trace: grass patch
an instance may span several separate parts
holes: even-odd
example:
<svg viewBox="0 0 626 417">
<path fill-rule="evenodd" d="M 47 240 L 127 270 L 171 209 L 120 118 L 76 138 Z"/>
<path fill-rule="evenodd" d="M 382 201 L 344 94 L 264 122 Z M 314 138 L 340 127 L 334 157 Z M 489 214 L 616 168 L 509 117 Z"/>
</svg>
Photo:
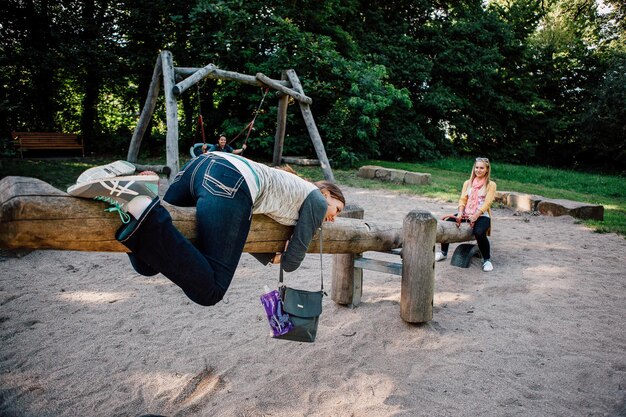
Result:
<svg viewBox="0 0 626 417">
<path fill-rule="evenodd" d="M 605 209 L 605 221 L 581 221 L 586 225 L 600 233 L 614 232 L 626 236 L 626 177 L 590 174 L 575 171 L 497 163 L 493 165 L 492 178 L 498 185 L 498 189 L 539 195 L 549 198 L 558 198 L 603 205 Z M 349 186 L 370 189 L 385 189 L 407 194 L 416 194 L 451 202 L 457 202 L 464 181 L 468 178 L 474 160 L 468 159 L 448 158 L 436 161 L 419 163 L 393 162 L 372 160 L 362 162 L 361 165 L 373 165 L 431 174 L 432 184 L 426 186 L 410 185 L 400 185 L 359 178 L 356 170 L 334 170 L 337 182 Z M 0 178 L 10 175 L 25 176 L 39 178 L 62 190 L 73 184 L 80 173 L 90 167 L 99 165 L 112 161 L 108 158 L 80 158 L 59 160 L 0 159 Z M 324 179 L 319 167 L 296 167 L 298 173 L 312 180 Z M 153 159 L 140 161 L 145 164 L 163 164 L 164 160 Z M 182 156 L 181 167 L 189 157 Z"/>
<path fill-rule="evenodd" d="M 492 171 L 492 179 L 498 184 L 498 189 L 538 195 L 548 198 L 557 198 L 604 205 L 604 221 L 584 220 L 582 223 L 600 233 L 614 232 L 626 237 L 626 178 L 618 176 L 600 175 L 567 170 L 507 164 L 493 164 Z M 360 165 L 374 165 L 416 172 L 431 173 L 432 184 L 425 186 L 400 185 L 359 178 L 356 170 L 342 171 L 333 171 L 339 183 L 354 187 L 387 189 L 403 193 L 416 194 L 451 202 L 456 202 L 460 194 L 463 182 L 468 179 L 473 163 L 473 159 L 446 158 L 438 161 L 415 163 L 381 161 L 375 160 L 363 161 Z M 298 167 L 298 172 L 315 180 L 324 178 L 319 168 Z"/>
</svg>

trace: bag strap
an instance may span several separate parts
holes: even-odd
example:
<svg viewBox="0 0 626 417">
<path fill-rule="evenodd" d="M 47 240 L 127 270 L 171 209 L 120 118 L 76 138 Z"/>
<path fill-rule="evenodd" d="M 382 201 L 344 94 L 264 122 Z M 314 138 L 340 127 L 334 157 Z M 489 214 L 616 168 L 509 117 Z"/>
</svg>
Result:
<svg viewBox="0 0 626 417">
<path fill-rule="evenodd" d="M 321 287 L 321 291 L 325 290 L 324 289 L 323 278 L 323 260 L 322 256 L 323 250 L 323 230 L 322 226 L 320 226 L 319 231 L 319 238 L 320 244 L 319 242 L 320 250 L 320 271 Z M 282 264 L 279 268 L 279 287 L 283 282 L 283 271 Z"/>
</svg>

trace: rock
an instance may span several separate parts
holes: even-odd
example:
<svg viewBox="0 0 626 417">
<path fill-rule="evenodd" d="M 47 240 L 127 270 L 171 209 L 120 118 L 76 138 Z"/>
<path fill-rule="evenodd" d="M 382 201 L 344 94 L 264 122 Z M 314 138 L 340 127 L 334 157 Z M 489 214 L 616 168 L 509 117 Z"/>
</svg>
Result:
<svg viewBox="0 0 626 417">
<path fill-rule="evenodd" d="M 360 167 L 357 175 L 362 178 L 373 179 L 378 179 L 384 181 L 388 181 L 401 184 L 422 185 L 426 185 L 431 183 L 431 175 L 427 173 L 420 173 L 377 166 L 368 166 L 370 165 Z"/>
<path fill-rule="evenodd" d="M 541 196 L 514 192 L 508 192 L 506 201 L 506 205 L 511 208 L 522 211 L 535 211 L 538 203 L 543 200 L 545 200 L 545 198 Z"/>
<path fill-rule="evenodd" d="M 374 179 L 376 176 L 376 172 L 378 169 L 382 169 L 382 167 L 378 166 L 371 166 L 367 165 L 369 166 L 363 166 L 359 168 L 358 173 L 358 177 L 369 179 Z"/>
<path fill-rule="evenodd" d="M 407 172 L 404 178 L 404 184 L 421 185 L 427 185 L 431 183 L 431 174 L 427 173 Z"/>
<path fill-rule="evenodd" d="M 541 213 L 545 215 L 557 216 L 566 215 L 581 219 L 586 219 L 603 220 L 604 212 L 604 207 L 601 205 L 593 205 L 569 200 L 559 199 L 544 199 L 537 204 L 537 210 Z"/>
</svg>

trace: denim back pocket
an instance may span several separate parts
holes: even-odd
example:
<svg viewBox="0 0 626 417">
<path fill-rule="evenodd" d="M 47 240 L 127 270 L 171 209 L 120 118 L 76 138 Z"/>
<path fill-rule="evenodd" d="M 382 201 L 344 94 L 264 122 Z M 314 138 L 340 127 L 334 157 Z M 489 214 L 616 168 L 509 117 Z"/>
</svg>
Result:
<svg viewBox="0 0 626 417">
<path fill-rule="evenodd" d="M 208 191 L 213 195 L 232 199 L 239 189 L 244 180 L 242 174 L 234 168 L 222 160 L 214 159 L 209 164 L 205 172 L 202 185 Z"/>
</svg>

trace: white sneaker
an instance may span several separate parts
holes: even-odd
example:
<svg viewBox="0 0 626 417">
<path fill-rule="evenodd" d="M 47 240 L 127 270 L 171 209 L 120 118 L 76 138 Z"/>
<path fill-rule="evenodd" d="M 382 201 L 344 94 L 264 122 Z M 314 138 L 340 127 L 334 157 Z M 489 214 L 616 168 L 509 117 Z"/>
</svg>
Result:
<svg viewBox="0 0 626 417">
<path fill-rule="evenodd" d="M 483 271 L 488 272 L 493 270 L 493 266 L 490 260 L 486 260 L 483 264 L 482 267 Z"/>
<path fill-rule="evenodd" d="M 444 252 L 438 251 L 435 254 L 435 261 L 438 262 L 445 260 L 447 258 L 447 254 L 442 253 Z"/>
<path fill-rule="evenodd" d="M 91 182 L 102 179 L 107 179 L 122 176 L 130 175 L 136 172 L 136 168 L 132 163 L 122 160 L 118 160 L 106 165 L 98 166 L 90 168 L 83 172 L 78 178 L 76 182 L 78 184 L 82 184 Z"/>
</svg>

